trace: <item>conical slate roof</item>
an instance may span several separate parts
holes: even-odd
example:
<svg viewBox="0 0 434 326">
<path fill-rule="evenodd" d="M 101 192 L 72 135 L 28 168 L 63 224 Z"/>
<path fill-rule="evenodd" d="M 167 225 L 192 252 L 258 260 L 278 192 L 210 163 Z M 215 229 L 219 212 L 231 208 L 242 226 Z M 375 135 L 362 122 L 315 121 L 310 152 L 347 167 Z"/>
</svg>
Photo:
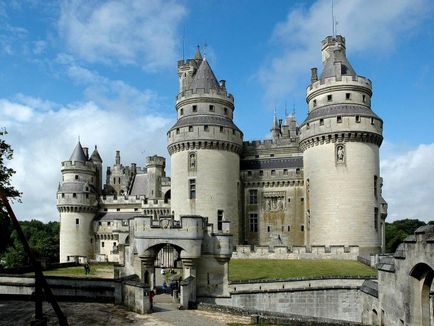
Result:
<svg viewBox="0 0 434 326">
<path fill-rule="evenodd" d="M 345 50 L 341 48 L 339 49 L 336 48 L 336 50 L 332 50 L 329 57 L 324 64 L 324 68 L 320 77 L 322 79 L 332 77 L 336 77 L 337 73 L 335 63 L 340 62 L 341 70 L 340 75 L 345 76 L 345 75 L 350 76 L 358 76 L 354 70 L 346 57 Z"/>
<path fill-rule="evenodd" d="M 97 149 L 97 147 L 95 144 L 95 148 L 90 158 L 92 161 L 97 162 L 102 162 L 102 158 L 101 158 Z"/>
<path fill-rule="evenodd" d="M 71 155 L 69 160 L 72 161 L 83 161 L 83 162 L 87 161 L 87 159 L 85 155 L 82 147 L 80 141 L 79 141 L 76 146 L 72 154 Z"/>
<path fill-rule="evenodd" d="M 204 89 L 206 93 L 211 89 L 219 90 L 220 88 L 218 81 L 213 72 L 206 59 L 204 59 L 201 63 L 189 87 L 189 89 L 195 90 L 200 89 Z"/>
</svg>

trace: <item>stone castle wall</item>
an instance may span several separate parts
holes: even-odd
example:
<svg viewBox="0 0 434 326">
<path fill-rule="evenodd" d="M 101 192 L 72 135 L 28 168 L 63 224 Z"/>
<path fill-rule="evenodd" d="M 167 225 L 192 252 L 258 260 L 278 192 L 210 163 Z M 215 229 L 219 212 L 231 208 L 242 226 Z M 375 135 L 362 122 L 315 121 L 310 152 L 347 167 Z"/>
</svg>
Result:
<svg viewBox="0 0 434 326">
<path fill-rule="evenodd" d="M 333 259 L 352 260 L 356 260 L 359 255 L 359 247 L 357 246 L 329 245 L 331 246 L 296 246 L 288 247 L 284 246 L 271 249 L 267 246 L 253 246 L 255 247 L 238 245 L 232 255 L 232 259 L 293 259 L 291 260 L 300 259 Z"/>
</svg>

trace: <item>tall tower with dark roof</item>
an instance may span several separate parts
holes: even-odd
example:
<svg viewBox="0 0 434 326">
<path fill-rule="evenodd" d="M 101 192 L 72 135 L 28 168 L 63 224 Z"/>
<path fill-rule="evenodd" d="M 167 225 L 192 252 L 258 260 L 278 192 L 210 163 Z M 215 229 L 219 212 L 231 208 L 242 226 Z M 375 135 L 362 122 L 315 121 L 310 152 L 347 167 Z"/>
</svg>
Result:
<svg viewBox="0 0 434 326">
<path fill-rule="evenodd" d="M 221 232 L 224 221 L 231 221 L 231 231 L 236 244 L 239 236 L 239 193 L 240 154 L 242 147 L 243 132 L 233 123 L 234 101 L 233 96 L 227 92 L 224 80 L 218 81 L 207 60 L 203 58 L 198 48 L 194 59 L 182 60 L 178 62 L 178 73 L 180 80 L 180 89 L 176 99 L 177 121 L 167 134 L 168 138 L 168 149 L 171 156 L 171 209 L 176 219 L 183 215 L 200 215 L 208 218 L 209 223 L 213 223 L 213 232 Z"/>
<path fill-rule="evenodd" d="M 359 245 L 361 254 L 377 252 L 384 246 L 384 220 L 387 214 L 381 210 L 384 201 L 381 197 L 379 159 L 379 148 L 382 142 L 383 121 L 371 109 L 372 86 L 370 80 L 357 74 L 346 57 L 344 37 L 339 35 L 335 37 L 327 36 L 322 43 L 323 70 L 318 80 L 316 67 L 312 69 L 311 83 L 307 89 L 308 116 L 300 128 L 300 147 L 303 153 L 304 167 L 304 177 L 306 196 L 305 205 L 306 245 Z"/>
<path fill-rule="evenodd" d="M 87 148 L 83 148 L 80 142 L 78 142 L 69 160 L 62 162 L 62 181 L 59 185 L 57 193 L 57 207 L 60 214 L 60 262 L 64 262 L 87 258 L 93 258 L 94 254 L 94 232 L 92 222 L 98 207 L 98 197 L 101 190 L 101 176 L 102 160 L 96 148 L 89 159 Z"/>
</svg>

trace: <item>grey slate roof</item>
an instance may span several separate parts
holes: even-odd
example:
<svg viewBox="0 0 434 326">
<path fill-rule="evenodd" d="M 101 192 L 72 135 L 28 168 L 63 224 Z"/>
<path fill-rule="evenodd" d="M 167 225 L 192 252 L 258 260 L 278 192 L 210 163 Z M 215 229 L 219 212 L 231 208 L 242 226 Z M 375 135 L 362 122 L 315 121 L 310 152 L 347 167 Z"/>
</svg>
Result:
<svg viewBox="0 0 434 326">
<path fill-rule="evenodd" d="M 374 280 L 365 280 L 360 289 L 361 291 L 370 295 L 378 298 L 378 282 Z"/>
<path fill-rule="evenodd" d="M 316 119 L 323 118 L 332 117 L 338 115 L 346 116 L 351 115 L 349 116 L 358 115 L 368 117 L 373 117 L 382 121 L 382 119 L 366 106 L 354 104 L 334 104 L 326 106 L 316 109 L 309 113 L 306 119 L 303 123 L 304 124 L 311 121 Z"/>
<path fill-rule="evenodd" d="M 87 161 L 87 159 L 85 155 L 82 147 L 80 141 L 79 141 L 76 146 L 72 154 L 71 155 L 69 160 L 72 161 L 83 161 L 83 162 Z"/>
<path fill-rule="evenodd" d="M 90 158 L 92 161 L 97 162 L 102 162 L 102 158 L 101 158 L 97 149 L 97 147 L 95 144 L 95 148 Z"/>
<path fill-rule="evenodd" d="M 295 156 L 297 157 L 279 158 L 261 159 L 245 160 L 241 160 L 240 165 L 240 170 L 244 170 L 267 169 L 290 168 L 288 169 L 303 168 L 303 156 Z"/>
<path fill-rule="evenodd" d="M 136 174 L 134 178 L 133 185 L 131 190 L 130 195 L 140 196 L 141 195 L 146 195 L 148 186 L 148 182 L 147 175 L 145 174 Z"/>
<path fill-rule="evenodd" d="M 211 89 L 219 90 L 220 88 L 218 81 L 213 72 L 206 59 L 204 59 L 201 63 L 191 83 L 188 88 L 192 90 L 203 89 L 207 92 Z"/>
<path fill-rule="evenodd" d="M 348 76 L 355 76 L 357 75 L 346 57 L 344 48 L 336 51 L 332 51 L 329 58 L 325 62 L 323 71 L 322 72 L 320 78 L 322 80 L 329 77 L 336 77 L 336 69 L 335 62 L 341 62 L 341 70 L 340 74 Z"/>
<path fill-rule="evenodd" d="M 129 212 L 103 212 L 101 213 L 97 213 L 96 217 L 94 218 L 97 220 L 124 220 L 131 219 L 137 216 L 143 216 L 142 214 Z"/>
<path fill-rule="evenodd" d="M 232 120 L 227 118 L 215 115 L 193 115 L 189 116 L 186 116 L 179 119 L 171 129 L 193 125 L 214 125 L 226 127 L 233 128 L 242 133 L 240 129 L 236 126 Z"/>
<path fill-rule="evenodd" d="M 93 192 L 93 188 L 88 185 L 87 183 L 83 182 L 79 182 L 75 181 L 77 182 L 64 182 L 59 186 L 58 191 L 58 192 L 69 193 L 84 192 Z M 88 190 L 86 191 L 86 185 L 88 188 Z"/>
</svg>

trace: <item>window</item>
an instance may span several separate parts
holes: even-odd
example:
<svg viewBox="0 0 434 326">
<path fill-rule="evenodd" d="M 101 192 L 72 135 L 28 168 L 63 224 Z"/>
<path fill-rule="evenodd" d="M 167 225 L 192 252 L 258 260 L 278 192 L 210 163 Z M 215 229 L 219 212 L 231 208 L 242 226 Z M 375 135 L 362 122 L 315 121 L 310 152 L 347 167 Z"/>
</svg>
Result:
<svg viewBox="0 0 434 326">
<path fill-rule="evenodd" d="M 300 168 L 296 168 L 296 173 L 297 175 L 300 174 L 301 171 Z"/>
<path fill-rule="evenodd" d="M 313 107 L 316 107 L 317 105 L 317 101 L 315 98 L 313 101 Z"/>
<path fill-rule="evenodd" d="M 218 210 L 217 213 L 217 229 L 218 231 L 222 231 L 223 219 L 223 210 Z"/>
<path fill-rule="evenodd" d="M 310 129 L 310 124 L 308 122 L 306 125 L 307 130 L 308 129 Z"/>
<path fill-rule="evenodd" d="M 378 231 L 378 209 L 376 206 L 374 209 L 374 226 L 376 231 Z"/>
<path fill-rule="evenodd" d="M 225 106 L 224 110 L 224 114 L 227 115 L 228 114 L 228 110 Z"/>
<path fill-rule="evenodd" d="M 134 211 L 138 211 L 138 208 L 134 208 Z"/>
<path fill-rule="evenodd" d="M 252 171 L 247 171 L 247 175 L 250 176 L 252 176 Z"/>
<path fill-rule="evenodd" d="M 79 225 L 79 218 L 76 218 L 76 225 Z"/>
<path fill-rule="evenodd" d="M 304 202 L 304 198 L 303 197 L 299 199 L 301 200 L 299 201 Z"/>
<path fill-rule="evenodd" d="M 86 187 L 85 190 L 88 191 L 89 191 L 89 187 Z"/>
<path fill-rule="evenodd" d="M 73 198 L 76 198 L 77 196 L 77 194 L 75 193 L 73 193 Z"/>
<path fill-rule="evenodd" d="M 360 116 L 356 115 L 355 119 L 356 123 L 360 123 L 361 121 L 361 120 Z"/>
<path fill-rule="evenodd" d="M 180 112 L 181 117 L 183 114 L 183 109 L 181 107 Z"/>
<path fill-rule="evenodd" d="M 209 129 L 208 125 L 204 125 L 204 131 L 208 132 L 209 130 Z"/>
<path fill-rule="evenodd" d="M 267 226 L 267 232 L 270 232 L 271 229 L 270 226 Z"/>
<path fill-rule="evenodd" d="M 100 227 L 102 225 L 101 221 L 99 221 L 98 224 Z"/>
<path fill-rule="evenodd" d="M 260 170 L 259 173 L 260 176 L 263 176 L 264 172 L 263 170 Z"/>
<path fill-rule="evenodd" d="M 366 103 L 366 95 L 362 95 L 362 99 L 363 103 Z"/>
<path fill-rule="evenodd" d="M 79 176 L 77 175 L 75 175 L 75 180 L 78 180 L 79 178 Z"/>
<path fill-rule="evenodd" d="M 89 194 L 86 193 L 86 199 L 90 198 L 89 197 Z"/>
<path fill-rule="evenodd" d="M 250 213 L 249 216 L 249 231 L 252 232 L 257 232 L 258 230 L 258 214 L 256 213 Z"/>
<path fill-rule="evenodd" d="M 371 125 L 372 125 L 376 124 L 374 122 L 374 118 L 371 118 Z"/>
<path fill-rule="evenodd" d="M 210 112 L 214 112 L 215 110 L 214 105 L 209 105 L 209 110 Z"/>
<path fill-rule="evenodd" d="M 274 157 L 274 154 L 270 154 L 270 157 Z"/>
<path fill-rule="evenodd" d="M 332 101 L 332 95 L 327 95 L 327 101 L 330 102 Z"/>
<path fill-rule="evenodd" d="M 259 155 L 255 155 L 255 158 L 259 158 Z"/>
<path fill-rule="evenodd" d="M 320 119 L 319 123 L 320 125 L 324 125 L 324 119 Z"/>
<path fill-rule="evenodd" d="M 283 175 L 288 175 L 288 170 L 287 169 L 283 169 Z"/>
<path fill-rule="evenodd" d="M 180 129 L 178 127 L 176 130 L 176 134 L 179 134 L 180 133 Z"/>
<path fill-rule="evenodd" d="M 63 192 L 61 195 L 62 198 L 65 198 L 65 194 Z"/>
<path fill-rule="evenodd" d="M 304 232 L 304 225 L 301 225 L 301 231 Z"/>
<path fill-rule="evenodd" d="M 120 208 L 117 208 L 116 211 L 120 211 Z"/>
<path fill-rule="evenodd" d="M 290 232 L 290 226 L 288 224 L 287 229 L 287 231 Z"/>
<path fill-rule="evenodd" d="M 189 179 L 189 198 L 191 199 L 195 199 L 196 197 L 196 179 Z"/>
<path fill-rule="evenodd" d="M 275 170 L 271 170 L 271 174 L 273 177 L 276 173 L 275 174 L 276 171 Z"/>
<path fill-rule="evenodd" d="M 193 132 L 193 126 L 189 126 L 188 129 L 189 132 Z"/>
<path fill-rule="evenodd" d="M 337 123 L 342 123 L 342 116 L 337 116 Z"/>
<path fill-rule="evenodd" d="M 192 108 L 192 112 L 197 112 L 197 105 L 193 105 Z"/>
<path fill-rule="evenodd" d="M 251 189 L 253 190 L 249 190 L 249 204 L 257 204 L 258 200 L 257 202 L 257 197 L 258 191 L 255 189 Z"/>
<path fill-rule="evenodd" d="M 107 222 L 107 226 L 110 226 L 111 224 L 111 222 Z"/>
<path fill-rule="evenodd" d="M 101 242 L 101 247 L 104 248 L 104 241 Z"/>
<path fill-rule="evenodd" d="M 375 174 L 374 176 L 374 195 L 375 199 L 378 199 L 377 189 L 378 185 L 378 178 Z"/>
<path fill-rule="evenodd" d="M 350 100 L 351 98 L 351 93 L 346 93 L 346 100 Z"/>
<path fill-rule="evenodd" d="M 220 132 L 224 132 L 224 127 L 220 126 Z"/>
<path fill-rule="evenodd" d="M 288 198 L 288 203 L 292 202 L 291 201 L 291 200 L 292 199 Z"/>
<path fill-rule="evenodd" d="M 232 134 L 235 135 L 235 131 L 236 133 L 235 129 L 232 129 Z"/>
</svg>

